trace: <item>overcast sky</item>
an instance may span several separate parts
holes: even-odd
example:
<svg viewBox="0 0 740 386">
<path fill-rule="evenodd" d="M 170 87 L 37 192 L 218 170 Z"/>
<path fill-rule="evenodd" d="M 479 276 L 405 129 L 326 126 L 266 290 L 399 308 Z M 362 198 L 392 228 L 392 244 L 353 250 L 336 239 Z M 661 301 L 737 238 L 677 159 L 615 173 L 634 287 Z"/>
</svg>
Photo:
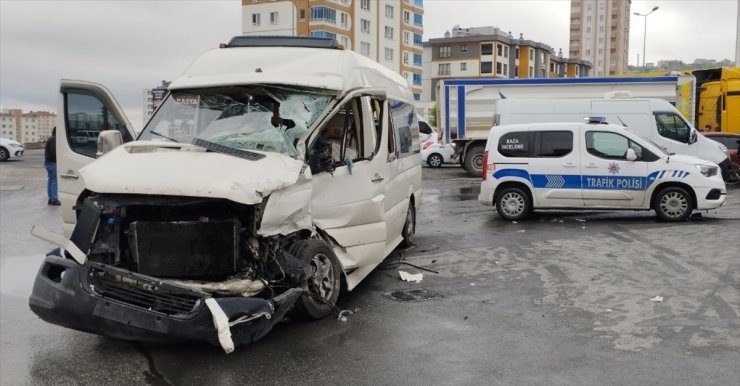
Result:
<svg viewBox="0 0 740 386">
<path fill-rule="evenodd" d="M 0 0 L 0 107 L 56 111 L 59 78 L 80 79 L 101 83 L 109 87 L 137 129 L 143 126 L 143 89 L 153 87 L 180 74 L 196 56 L 241 33 L 241 1 L 154 1 L 74 1 Z M 697 58 L 734 59 L 738 0 L 674 0 L 652 1 L 634 0 L 631 12 L 645 12 L 658 5 L 660 9 L 648 17 L 647 62 L 663 59 L 679 59 L 689 63 Z M 440 37 L 455 24 L 465 27 L 494 25 L 517 36 L 522 32 L 525 38 L 545 43 L 568 54 L 569 0 L 425 0 L 424 39 Z M 643 18 L 632 17 L 629 64 L 636 64 L 638 53 L 642 54 Z"/>
</svg>

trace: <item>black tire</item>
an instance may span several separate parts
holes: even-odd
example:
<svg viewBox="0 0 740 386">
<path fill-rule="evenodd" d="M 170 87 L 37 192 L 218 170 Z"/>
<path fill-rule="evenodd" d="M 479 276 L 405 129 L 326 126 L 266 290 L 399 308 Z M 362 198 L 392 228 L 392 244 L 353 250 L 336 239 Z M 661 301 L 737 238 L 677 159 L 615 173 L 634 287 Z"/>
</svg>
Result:
<svg viewBox="0 0 740 386">
<path fill-rule="evenodd" d="M 515 187 L 507 187 L 498 193 L 495 199 L 495 206 L 500 217 L 509 221 L 516 221 L 526 218 L 531 210 L 532 202 L 530 195 L 522 189 Z"/>
<path fill-rule="evenodd" d="M 430 167 L 441 168 L 441 167 L 444 162 L 443 158 L 440 154 L 436 153 L 432 153 L 434 154 L 429 155 L 427 159 L 427 163 Z"/>
<path fill-rule="evenodd" d="M 723 177 L 726 185 L 734 185 L 740 183 L 740 165 L 736 164 L 737 163 L 732 163 L 729 171 L 723 173 Z"/>
<path fill-rule="evenodd" d="M 467 149 L 465 156 L 464 164 L 464 168 L 470 176 L 479 178 L 482 176 L 483 164 L 483 160 L 484 146 L 472 146 Z"/>
<path fill-rule="evenodd" d="M 2 147 L 0 147 L 0 161 L 5 161 L 9 159 L 10 157 L 9 151 L 6 149 Z"/>
<path fill-rule="evenodd" d="M 693 210 L 693 202 L 691 194 L 683 188 L 679 187 L 668 187 L 663 189 L 655 196 L 654 209 L 659 219 L 663 221 L 678 222 L 685 221 L 691 214 Z"/>
<path fill-rule="evenodd" d="M 308 293 L 302 294 L 291 311 L 293 317 L 306 320 L 318 320 L 328 316 L 336 309 L 335 305 L 341 289 L 341 266 L 331 247 L 324 240 L 300 240 L 290 248 L 289 252 L 303 260 L 308 266 L 308 277 L 303 287 Z"/>
<path fill-rule="evenodd" d="M 413 201 L 409 200 L 409 207 L 407 211 L 407 214 L 402 231 L 402 235 L 403 239 L 400 245 L 405 248 L 407 248 L 413 245 L 413 237 L 415 233 L 415 223 L 416 219 L 415 212 L 415 207 Z"/>
</svg>

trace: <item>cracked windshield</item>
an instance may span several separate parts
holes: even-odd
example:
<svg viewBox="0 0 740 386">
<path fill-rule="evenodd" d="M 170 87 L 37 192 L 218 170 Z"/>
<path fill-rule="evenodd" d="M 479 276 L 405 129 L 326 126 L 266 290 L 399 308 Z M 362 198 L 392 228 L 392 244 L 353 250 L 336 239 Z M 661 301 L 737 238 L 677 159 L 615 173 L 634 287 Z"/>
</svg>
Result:
<svg viewBox="0 0 740 386">
<path fill-rule="evenodd" d="M 332 95 L 323 94 L 294 89 L 274 87 L 229 87 L 225 88 L 190 90 L 180 90 L 172 92 L 146 126 L 138 139 L 143 140 L 169 141 L 183 143 L 192 143 L 196 138 L 220 145 L 241 150 L 253 150 L 279 153 L 291 156 L 298 156 L 296 146 L 300 138 L 307 134 L 308 129 L 324 110 L 332 99 Z"/>
</svg>

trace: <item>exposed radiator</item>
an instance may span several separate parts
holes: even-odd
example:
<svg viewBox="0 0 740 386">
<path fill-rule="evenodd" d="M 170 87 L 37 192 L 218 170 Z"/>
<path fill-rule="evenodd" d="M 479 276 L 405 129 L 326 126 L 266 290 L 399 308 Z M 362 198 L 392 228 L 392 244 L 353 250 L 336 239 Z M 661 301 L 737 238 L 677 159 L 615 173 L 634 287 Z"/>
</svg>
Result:
<svg viewBox="0 0 740 386">
<path fill-rule="evenodd" d="M 219 220 L 215 221 L 179 221 L 167 222 L 137 221 L 130 224 L 131 251 L 140 273 L 156 277 L 179 278 L 222 278 L 235 273 L 237 269 L 239 222 L 235 220 Z"/>
</svg>

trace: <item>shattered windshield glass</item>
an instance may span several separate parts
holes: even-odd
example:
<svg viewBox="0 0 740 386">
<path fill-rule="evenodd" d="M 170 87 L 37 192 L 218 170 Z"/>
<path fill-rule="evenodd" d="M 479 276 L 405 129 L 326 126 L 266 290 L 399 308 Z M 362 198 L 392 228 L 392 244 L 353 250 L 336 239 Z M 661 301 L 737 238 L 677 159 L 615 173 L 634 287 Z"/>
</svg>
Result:
<svg viewBox="0 0 740 386">
<path fill-rule="evenodd" d="M 240 86 L 191 90 L 175 90 L 165 100 L 159 109 L 143 130 L 138 139 L 190 143 L 198 139 L 239 150 L 253 150 L 279 153 L 291 156 L 298 156 L 296 145 L 299 139 L 307 134 L 308 129 L 327 107 L 334 95 L 317 92 L 273 86 Z"/>
</svg>

